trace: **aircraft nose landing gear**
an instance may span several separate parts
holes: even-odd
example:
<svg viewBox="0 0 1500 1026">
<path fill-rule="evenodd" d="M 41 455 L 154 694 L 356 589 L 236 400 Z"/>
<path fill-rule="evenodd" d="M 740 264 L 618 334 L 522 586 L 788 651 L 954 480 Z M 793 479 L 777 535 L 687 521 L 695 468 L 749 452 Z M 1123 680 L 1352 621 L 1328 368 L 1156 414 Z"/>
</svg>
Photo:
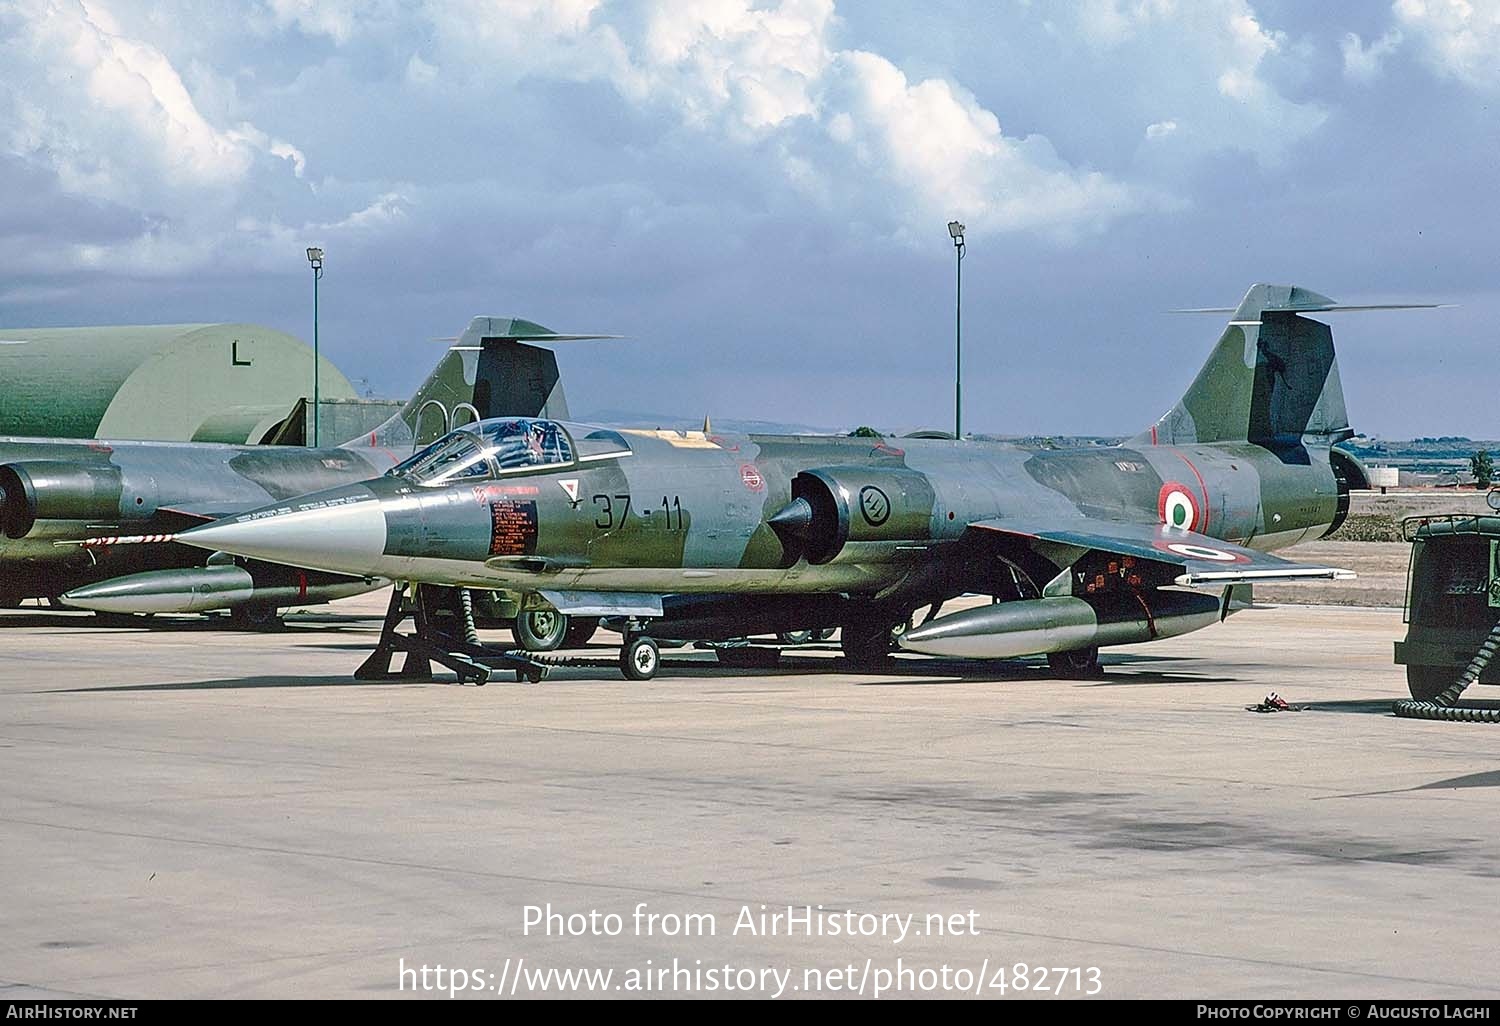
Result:
<svg viewBox="0 0 1500 1026">
<path fill-rule="evenodd" d="M 432 680 L 432 663 L 438 663 L 457 673 L 460 683 L 486 684 L 495 669 L 513 668 L 519 678 L 538 681 L 546 674 L 546 667 L 524 653 L 495 650 L 479 643 L 474 624 L 471 601 L 464 589 L 419 584 L 409 602 L 405 585 L 398 583 L 394 588 L 377 647 L 353 675 L 359 680 Z M 396 653 L 406 654 L 401 671 L 392 671 L 391 664 Z M 407 619 L 413 620 L 414 632 L 406 635 L 399 630 Z"/>
</svg>

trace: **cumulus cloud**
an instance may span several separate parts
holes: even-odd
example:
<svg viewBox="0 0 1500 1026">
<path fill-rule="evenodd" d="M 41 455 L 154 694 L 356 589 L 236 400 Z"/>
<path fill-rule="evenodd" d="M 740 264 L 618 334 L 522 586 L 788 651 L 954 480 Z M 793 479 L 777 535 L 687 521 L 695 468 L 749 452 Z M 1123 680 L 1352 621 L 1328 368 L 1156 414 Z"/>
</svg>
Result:
<svg viewBox="0 0 1500 1026">
<path fill-rule="evenodd" d="M 1175 113 L 1154 133 L 1147 129 L 1148 141 L 1172 135 L 1175 151 L 1188 161 L 1229 148 L 1248 151 L 1264 164 L 1273 164 L 1300 140 L 1319 129 L 1328 112 L 1318 103 L 1292 100 L 1275 86 L 1270 70 L 1271 63 L 1295 64 L 1303 59 L 1284 33 L 1265 25 L 1247 0 L 1089 0 L 1049 12 L 1049 24 L 1056 35 L 1080 38 L 1095 58 L 1128 69 L 1130 85 L 1157 111 L 1169 101 Z"/>
<path fill-rule="evenodd" d="M 1427 61 L 1440 73 L 1487 91 L 1500 88 L 1500 0 L 1396 0 L 1393 10 L 1397 20 L 1420 44 Z"/>
<path fill-rule="evenodd" d="M 73 270 L 151 276 L 170 275 L 201 265 L 256 267 L 281 239 L 278 231 L 249 229 L 308 193 L 308 160 L 302 147 L 243 118 L 206 113 L 170 55 L 139 32 L 152 21 L 123 0 L 17 0 L 0 12 L 0 59 L 8 69 L 0 97 L 0 157 L 36 176 L 30 195 L 56 194 L 58 198 L 41 206 L 51 220 L 35 230 L 0 238 L 0 264 L 11 273 L 32 274 Z M 364 212 L 349 215 L 347 228 L 371 222 L 379 211 L 395 209 L 386 197 Z M 216 107 L 234 99 L 232 85 L 217 94 L 218 77 L 200 68 Z M 110 224 L 102 233 L 91 225 Z"/>
<path fill-rule="evenodd" d="M 270 26 L 274 29 L 294 28 L 305 34 L 325 36 L 337 43 L 346 43 L 359 32 L 367 30 L 370 25 L 390 19 L 396 10 L 393 0 L 264 0 Z"/>
<path fill-rule="evenodd" d="M 209 245 L 248 265 L 298 231 L 323 225 L 330 233 L 412 230 L 414 159 L 389 172 L 373 154 L 390 153 L 396 133 L 449 123 L 448 150 L 426 161 L 435 179 L 458 181 L 486 165 L 474 152 L 494 144 L 503 154 L 517 113 L 558 83 L 611 92 L 639 121 L 632 145 L 643 151 L 696 137 L 746 189 L 900 238 L 960 215 L 976 238 L 988 231 L 1027 230 L 1065 239 L 1105 230 L 1130 213 L 1176 208 L 1149 181 L 1132 179 L 1129 159 L 1102 150 L 1105 168 L 1091 162 L 1088 148 L 1054 145 L 1046 118 L 1008 116 L 1015 97 L 1003 89 L 979 93 L 929 60 L 903 67 L 878 45 L 850 46 L 834 0 L 250 0 L 238 21 L 258 34 L 263 50 L 252 55 L 233 15 L 130 0 L 18 0 L 0 14 L 0 56 L 14 72 L 0 85 L 1 151 L 48 170 L 64 192 L 137 211 L 141 224 L 133 239 L 82 240 L 72 257 L 101 268 L 117 253 L 136 269 L 184 266 Z M 1105 59 L 1135 65 L 1164 118 L 1130 117 L 1165 160 L 1184 161 L 1233 144 L 1269 160 L 1322 122 L 1321 107 L 1290 101 L 1271 85 L 1266 63 L 1287 57 L 1285 37 L 1260 22 L 1245 0 L 1090 0 L 1048 11 L 1048 27 Z M 569 161 L 573 127 L 564 119 L 544 144 L 568 163 L 569 188 L 589 187 L 586 170 Z M 684 179 L 652 182 L 657 204 L 682 203 L 671 191 L 698 188 Z M 334 131 L 320 116 L 316 96 L 338 111 Z M 1035 15 L 1028 7 L 1006 15 L 1018 24 Z M 500 180 L 510 170 L 503 157 L 492 173 Z"/>
<path fill-rule="evenodd" d="M 513 0 L 505 4 L 440 3 L 426 7 L 438 45 L 452 54 L 437 61 L 444 67 L 484 68 L 498 75 L 544 75 L 608 83 L 633 104 L 669 110 L 688 126 L 746 147 L 774 138 L 784 179 L 820 201 L 853 196 L 884 214 L 896 233 L 912 222 L 963 212 L 973 231 L 1022 228 L 1061 233 L 1100 226 L 1155 201 L 1153 194 L 1091 169 L 1069 165 L 1042 135 L 1017 138 L 1004 133 L 999 117 L 954 80 L 937 76 L 912 80 L 885 55 L 837 46 L 834 0 L 784 0 L 770 5 L 741 0 L 651 0 L 623 7 L 586 0 L 557 4 L 534 0 Z M 480 51 L 491 59 L 476 65 Z"/>
<path fill-rule="evenodd" d="M 1400 30 L 1392 29 L 1366 47 L 1358 33 L 1348 32 L 1340 42 L 1344 73 L 1347 78 L 1360 83 L 1369 83 L 1378 77 L 1385 59 L 1397 50 L 1403 39 Z"/>
<path fill-rule="evenodd" d="M 172 62 L 152 44 L 124 34 L 106 6 L 74 0 L 18 0 L 7 19 L 8 39 L 0 47 L 11 77 L 8 93 L 11 130 L 5 146 L 11 154 L 50 165 L 67 190 L 113 201 L 136 202 L 160 199 L 165 190 L 226 187 L 243 180 L 259 152 L 288 160 L 299 173 L 304 163 L 300 150 L 248 124 L 222 127 L 210 123 L 198 109 Z"/>
</svg>

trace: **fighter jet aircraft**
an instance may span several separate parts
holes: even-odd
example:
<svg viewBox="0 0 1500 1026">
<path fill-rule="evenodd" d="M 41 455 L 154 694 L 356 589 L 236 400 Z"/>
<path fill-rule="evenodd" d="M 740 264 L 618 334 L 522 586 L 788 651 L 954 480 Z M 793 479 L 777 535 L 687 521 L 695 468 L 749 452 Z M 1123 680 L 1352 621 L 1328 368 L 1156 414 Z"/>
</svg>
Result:
<svg viewBox="0 0 1500 1026">
<path fill-rule="evenodd" d="M 13 605 L 27 597 L 65 597 L 68 605 L 114 613 L 189 612 L 228 609 L 251 623 L 273 617 L 278 606 L 321 602 L 381 586 L 383 575 L 309 572 L 272 561 L 244 560 L 174 544 L 148 546 L 111 543 L 110 538 L 146 533 L 159 536 L 316 489 L 357 482 L 383 472 L 456 425 L 494 415 L 567 416 L 554 353 L 535 344 L 593 336 L 564 336 L 520 319 L 476 317 L 406 405 L 384 425 L 339 447 L 316 448 L 0 437 L 0 605 Z"/>
<path fill-rule="evenodd" d="M 1097 671 L 1099 647 L 1170 637 L 1213 624 L 1244 605 L 1253 581 L 1352 578 L 1344 569 L 1293 563 L 1267 553 L 1336 531 L 1348 512 L 1350 488 L 1368 486 L 1362 467 L 1333 444 L 1351 436 L 1330 328 L 1307 314 L 1348 308 L 1303 288 L 1259 284 L 1250 289 L 1185 396 L 1151 427 L 1121 446 L 1035 452 L 973 440 L 739 435 L 599 428 L 546 417 L 499 416 L 464 425 L 379 477 L 265 505 L 177 535 L 182 544 L 328 572 L 513 593 L 525 607 L 612 616 L 627 636 L 620 662 L 627 677 L 647 678 L 657 670 L 657 638 L 715 639 L 838 625 L 845 655 L 866 666 L 889 656 L 894 629 L 916 612 L 968 592 L 992 596 L 994 603 L 931 618 L 899 636 L 900 648 L 937 655 L 992 659 L 1046 654 L 1056 670 L 1073 676 Z M 395 630 L 405 614 L 394 604 L 378 656 L 404 647 L 419 664 L 447 647 L 462 675 L 479 651 L 418 607 L 418 639 L 404 639 Z"/>
</svg>

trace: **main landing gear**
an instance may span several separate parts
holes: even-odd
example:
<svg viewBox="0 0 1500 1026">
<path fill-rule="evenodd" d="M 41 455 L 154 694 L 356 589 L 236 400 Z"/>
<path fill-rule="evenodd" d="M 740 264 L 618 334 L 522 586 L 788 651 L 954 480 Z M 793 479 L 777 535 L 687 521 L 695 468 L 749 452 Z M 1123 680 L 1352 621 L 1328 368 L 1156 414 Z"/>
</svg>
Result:
<svg viewBox="0 0 1500 1026">
<path fill-rule="evenodd" d="M 1073 680 L 1092 679 L 1102 675 L 1098 646 L 1069 651 L 1050 653 L 1047 657 L 1049 670 L 1059 678 Z"/>
</svg>

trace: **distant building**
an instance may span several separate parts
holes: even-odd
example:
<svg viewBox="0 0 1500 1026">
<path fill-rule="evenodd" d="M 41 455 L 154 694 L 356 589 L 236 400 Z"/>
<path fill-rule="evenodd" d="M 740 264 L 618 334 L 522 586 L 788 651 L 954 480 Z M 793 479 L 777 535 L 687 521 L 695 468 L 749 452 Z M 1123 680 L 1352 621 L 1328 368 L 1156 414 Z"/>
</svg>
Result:
<svg viewBox="0 0 1500 1026">
<path fill-rule="evenodd" d="M 308 344 L 291 335 L 255 324 L 183 324 L 173 325 L 54 328 L 0 328 L 0 435 L 251 443 L 267 441 L 301 442 L 310 414 L 314 356 Z M 320 396 L 341 405 L 338 430 L 348 430 L 349 436 L 336 436 L 325 413 L 322 442 L 334 445 L 373 426 L 363 420 L 386 414 L 387 403 L 357 403 L 354 387 L 328 359 L 320 359 Z"/>
</svg>

